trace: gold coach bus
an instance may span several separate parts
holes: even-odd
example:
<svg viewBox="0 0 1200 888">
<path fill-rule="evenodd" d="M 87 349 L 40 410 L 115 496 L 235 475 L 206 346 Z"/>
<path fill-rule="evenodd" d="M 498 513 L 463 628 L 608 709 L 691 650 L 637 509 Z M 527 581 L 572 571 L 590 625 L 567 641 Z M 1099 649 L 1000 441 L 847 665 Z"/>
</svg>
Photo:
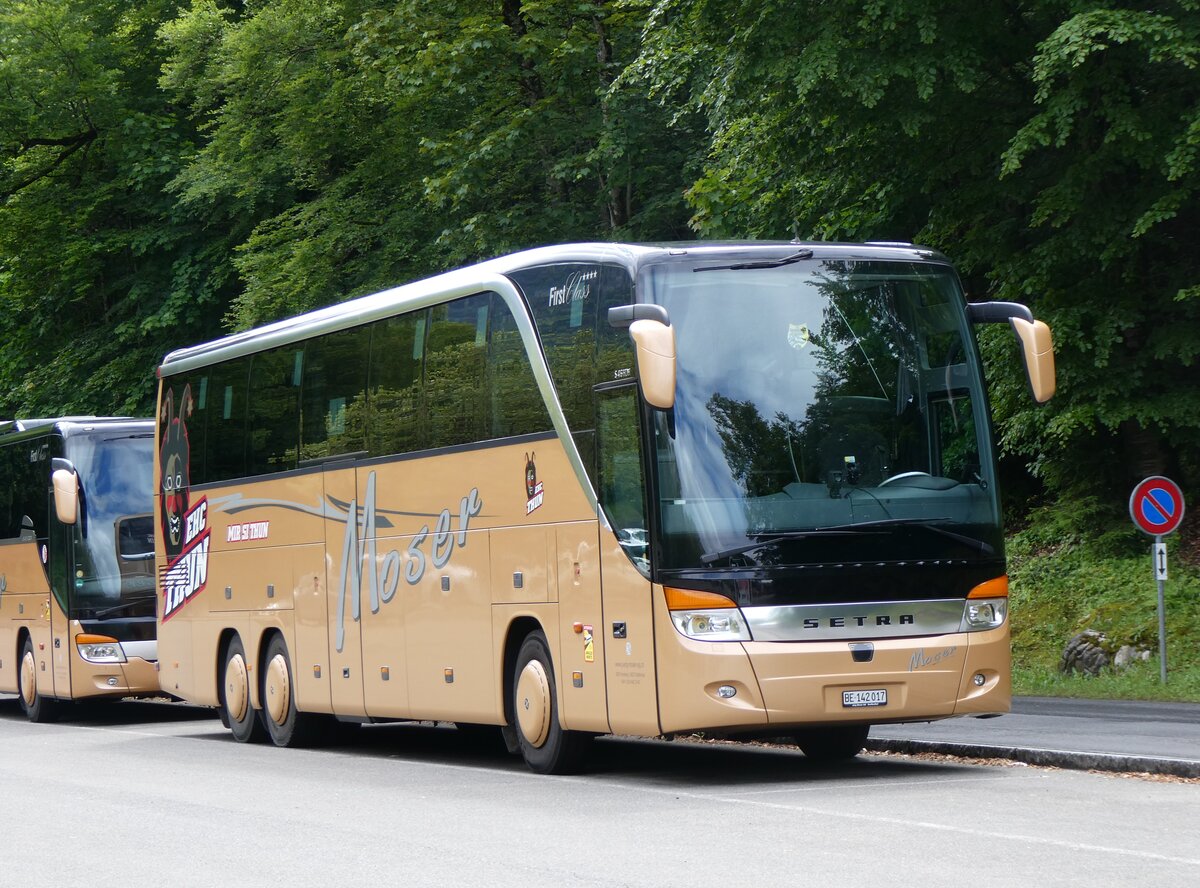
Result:
<svg viewBox="0 0 1200 888">
<path fill-rule="evenodd" d="M 0 692 L 17 693 L 22 710 L 34 722 L 55 718 L 63 701 L 145 695 L 160 692 L 155 663 L 154 501 L 152 495 L 154 423 L 149 419 L 81 418 L 10 421 L 0 425 Z"/>
<path fill-rule="evenodd" d="M 815 758 L 857 755 L 872 724 L 1002 712 L 1010 706 L 1007 588 L 993 445 L 972 322 L 1009 322 L 1018 334 L 1035 398 L 1047 400 L 1055 385 L 1049 330 L 1019 304 L 966 304 L 953 268 L 937 253 L 908 245 L 583 245 L 541 247 L 167 354 L 160 368 L 158 498 L 159 646 L 163 689 L 190 701 L 217 707 L 237 738 L 286 746 L 309 741 L 332 720 L 413 719 L 496 726 L 536 772 L 571 771 L 595 734 L 667 735 L 695 730 L 792 737 Z"/>
</svg>

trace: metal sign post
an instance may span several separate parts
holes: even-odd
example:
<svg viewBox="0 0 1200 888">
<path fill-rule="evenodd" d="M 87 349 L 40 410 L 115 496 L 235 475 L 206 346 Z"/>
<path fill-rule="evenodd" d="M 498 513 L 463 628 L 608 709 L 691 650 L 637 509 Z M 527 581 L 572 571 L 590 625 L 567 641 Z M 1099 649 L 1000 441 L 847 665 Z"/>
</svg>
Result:
<svg viewBox="0 0 1200 888">
<path fill-rule="evenodd" d="M 1185 510 L 1182 492 L 1176 483 L 1162 476 L 1150 476 L 1136 485 L 1130 497 L 1129 510 L 1134 524 L 1145 533 L 1154 537 L 1153 562 L 1157 586 L 1158 623 L 1160 670 L 1160 679 L 1164 684 L 1167 680 L 1166 632 L 1164 582 L 1167 578 L 1167 565 L 1166 544 L 1162 538 L 1176 531 L 1182 522 Z"/>
</svg>

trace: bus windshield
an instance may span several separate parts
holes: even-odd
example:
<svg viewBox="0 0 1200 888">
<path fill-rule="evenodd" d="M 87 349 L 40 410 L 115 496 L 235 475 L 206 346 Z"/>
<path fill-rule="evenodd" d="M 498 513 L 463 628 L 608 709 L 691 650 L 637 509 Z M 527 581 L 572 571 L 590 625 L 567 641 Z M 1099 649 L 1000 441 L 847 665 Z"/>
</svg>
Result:
<svg viewBox="0 0 1200 888">
<path fill-rule="evenodd" d="M 74 555 L 71 601 L 72 619 L 99 619 L 155 615 L 154 550 L 154 529 L 150 508 L 153 502 L 153 433 L 133 434 L 126 433 L 79 435 L 67 438 L 67 454 L 79 473 L 82 511 L 73 529 Z"/>
<path fill-rule="evenodd" d="M 676 401 L 672 412 L 654 411 L 659 569 L 670 571 L 770 567 L 810 563 L 996 558 L 1001 544 L 988 423 L 977 354 L 956 276 L 946 265 L 910 262 L 797 261 L 772 267 L 714 267 L 711 260 L 650 266 L 642 276 L 642 299 L 665 305 L 676 332 L 678 360 Z"/>
</svg>

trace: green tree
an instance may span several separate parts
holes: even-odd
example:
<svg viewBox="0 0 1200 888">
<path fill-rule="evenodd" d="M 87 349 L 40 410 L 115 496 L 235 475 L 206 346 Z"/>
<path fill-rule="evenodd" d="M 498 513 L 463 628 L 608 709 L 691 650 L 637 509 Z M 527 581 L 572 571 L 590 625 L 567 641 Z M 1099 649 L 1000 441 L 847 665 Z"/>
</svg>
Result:
<svg viewBox="0 0 1200 888">
<path fill-rule="evenodd" d="M 1192 0 L 1147 4 L 1126 2 L 940 3 L 927 0 L 802 4 L 756 0 L 728 3 L 663 0 L 653 7 L 647 41 L 634 69 L 664 101 L 705 115 L 712 140 L 703 171 L 689 190 L 693 226 L 703 235 L 917 240 L 943 249 L 961 264 L 973 299 L 1006 298 L 1029 302 L 1056 330 L 1060 392 L 1048 409 L 1033 408 L 1026 398 L 1009 333 L 992 329 L 984 338 L 992 370 L 993 400 L 1005 449 L 1025 460 L 1054 491 L 1118 502 L 1134 475 L 1176 469 L 1192 484 L 1200 483 L 1200 374 L 1197 370 L 1200 258 L 1188 235 L 1198 227 L 1196 146 L 1200 145 L 1199 8 Z"/>
<path fill-rule="evenodd" d="M 163 353 L 208 331 L 229 280 L 223 238 L 177 207 L 164 190 L 195 135 L 180 116 L 161 100 L 156 81 L 161 58 L 154 39 L 159 24 L 176 11 L 172 2 L 18 0 L 0 8 L 0 332 L 6 344 L 0 360 L 0 412 L 8 414 L 148 412 L 153 401 L 153 368 Z"/>
</svg>

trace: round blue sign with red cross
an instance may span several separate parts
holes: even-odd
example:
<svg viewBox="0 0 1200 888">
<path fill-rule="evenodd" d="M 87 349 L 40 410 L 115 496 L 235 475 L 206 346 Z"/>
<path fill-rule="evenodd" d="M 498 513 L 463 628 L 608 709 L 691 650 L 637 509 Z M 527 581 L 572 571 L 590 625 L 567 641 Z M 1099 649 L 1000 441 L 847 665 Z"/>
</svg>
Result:
<svg viewBox="0 0 1200 888">
<path fill-rule="evenodd" d="M 1130 515 L 1135 525 L 1148 535 L 1159 536 L 1171 534 L 1180 526 L 1184 515 L 1184 501 L 1182 492 L 1177 484 L 1169 479 L 1161 476 L 1151 476 L 1138 483 L 1132 493 L 1129 505 Z"/>
</svg>

